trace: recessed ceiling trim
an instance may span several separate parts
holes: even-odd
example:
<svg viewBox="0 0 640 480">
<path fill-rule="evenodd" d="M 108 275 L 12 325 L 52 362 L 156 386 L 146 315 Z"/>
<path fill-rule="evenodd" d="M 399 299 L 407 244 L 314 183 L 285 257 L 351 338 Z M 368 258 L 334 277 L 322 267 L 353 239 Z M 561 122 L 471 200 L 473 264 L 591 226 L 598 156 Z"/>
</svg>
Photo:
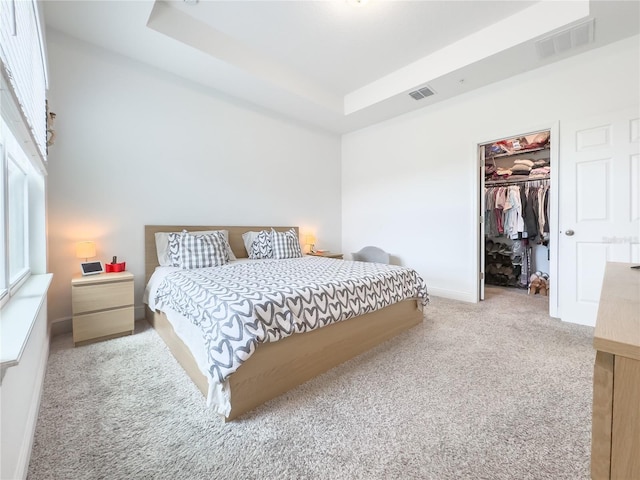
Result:
<svg viewBox="0 0 640 480">
<path fill-rule="evenodd" d="M 489 26 L 384 77 L 346 95 L 345 100 L 345 114 L 348 115 L 394 96 L 415 89 L 416 85 L 420 85 L 481 61 L 487 58 L 575 22 L 583 19 L 589 15 L 589 0 L 578 0 L 569 2 L 542 1 L 507 18 Z"/>
<path fill-rule="evenodd" d="M 43 2 L 47 27 L 47 42 L 58 59 L 62 52 L 90 51 L 97 61 L 118 61 L 110 52 L 171 74 L 167 78 L 199 91 L 201 86 L 215 98 L 228 97 L 231 103 L 240 105 L 309 127 L 315 126 L 332 133 L 350 132 L 433 104 L 540 67 L 551 67 L 550 62 L 575 55 L 591 58 L 589 50 L 621 41 L 611 52 L 637 51 L 637 36 L 640 31 L 640 2 L 589 1 L 588 15 L 566 23 L 568 13 L 561 8 L 555 16 L 553 8 L 526 10 L 536 3 L 525 0 L 522 7 L 504 12 L 500 0 L 488 1 L 482 11 L 498 12 L 488 20 L 468 25 L 433 48 L 412 50 L 412 54 L 394 63 L 370 45 L 380 36 L 378 27 L 372 32 L 358 31 L 357 40 L 368 47 L 364 51 L 378 66 L 361 76 L 353 66 L 363 57 L 363 48 L 354 48 L 353 42 L 334 42 L 335 50 L 323 47 L 326 56 L 312 55 L 305 42 L 325 43 L 328 25 L 315 23 L 347 22 L 353 30 L 353 23 L 367 17 L 366 25 L 379 20 L 385 24 L 390 12 L 400 4 L 400 10 L 419 3 L 444 4 L 448 2 L 376 2 L 356 12 L 343 2 L 255 2 L 280 6 L 265 8 L 250 22 L 244 17 L 254 13 L 253 8 L 238 7 L 242 2 L 217 2 L 201 1 L 196 5 L 188 5 L 181 0 L 167 0 L 158 5 L 155 0 L 142 0 L 134 2 Z M 595 18 L 598 30 L 592 43 L 541 61 L 535 51 L 535 42 L 587 19 Z M 471 51 L 478 47 L 485 56 L 488 52 L 482 40 L 513 38 L 510 30 L 526 29 L 532 39 L 456 69 L 457 54 L 466 47 Z M 178 39 L 153 22 L 181 23 L 181 19 L 170 14 L 175 9 L 196 21 L 196 28 L 189 37 L 190 21 L 176 27 L 184 38 Z M 359 90 L 367 94 L 357 111 L 344 115 L 343 94 Z M 252 27 L 276 16 L 284 16 L 288 23 L 276 32 L 267 27 L 255 33 Z M 428 84 L 437 93 L 424 102 L 407 99 L 408 93 Z M 483 28 L 494 28 L 497 22 L 499 28 L 496 37 L 477 35 L 479 45 L 473 45 L 466 37 Z M 322 92 L 312 96 L 314 86 L 338 101 L 321 102 Z M 557 28 L 540 31 L 539 23 L 549 28 L 549 17 L 558 20 Z M 149 13 L 154 7 L 167 14 L 161 21 Z M 203 47 L 210 30 L 198 28 L 198 22 L 212 29 L 214 36 Z M 450 73 L 430 79 L 435 67 Z M 315 66 L 341 73 L 323 76 Z M 559 3 L 572 9 L 574 2 L 558 2 L 545 0 L 539 3 Z M 443 55 L 430 57 L 438 48 L 447 48 Z M 411 65 L 396 76 L 390 75 L 403 65 Z M 428 18 L 434 23 L 448 9 Z M 261 51 L 264 65 L 253 62 Z M 296 25 L 294 36 L 287 30 L 289 23 Z M 511 13 L 521 10 L 527 12 L 524 18 Z M 286 70 L 297 76 L 277 77 Z M 402 28 L 404 22 L 398 22 L 389 32 Z M 329 4 L 340 4 L 338 9 L 324 9 Z M 126 60 L 122 65 L 130 69 L 136 67 Z M 291 43 L 291 49 L 282 48 L 283 41 Z M 388 42 L 391 51 L 398 52 L 393 42 Z M 239 47 L 240 55 L 234 58 L 234 47 Z M 268 44 L 279 49 L 261 49 Z M 420 58 L 416 66 L 408 62 Z M 498 22 L 510 15 L 509 22 Z M 460 78 L 467 79 L 461 89 Z M 575 65 L 583 65 L 583 60 L 576 60 Z M 150 21 L 154 28 L 143 27 Z M 460 45 L 454 40 L 465 38 Z M 364 86 L 376 89 L 367 92 Z M 404 53 L 412 49 L 405 45 Z M 289 54 L 280 56 L 282 49 Z"/>
<path fill-rule="evenodd" d="M 216 59 L 227 63 L 250 74 L 271 85 L 335 112 L 342 113 L 343 109 L 342 97 L 334 94 L 317 85 L 310 79 L 303 76 L 272 59 L 266 57 L 243 43 L 195 18 L 179 10 L 160 0 L 156 0 L 152 9 L 146 26 L 177 41 L 194 48 Z"/>
</svg>

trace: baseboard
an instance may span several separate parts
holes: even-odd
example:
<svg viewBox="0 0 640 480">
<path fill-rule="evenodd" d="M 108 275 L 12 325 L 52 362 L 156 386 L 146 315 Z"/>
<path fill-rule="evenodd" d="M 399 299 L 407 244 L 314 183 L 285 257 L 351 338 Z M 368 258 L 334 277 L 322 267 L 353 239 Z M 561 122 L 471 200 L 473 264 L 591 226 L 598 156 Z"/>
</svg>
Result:
<svg viewBox="0 0 640 480">
<path fill-rule="evenodd" d="M 145 319 L 146 315 L 146 304 L 142 304 L 144 305 L 135 306 L 134 311 L 134 316 L 135 320 Z"/>
<path fill-rule="evenodd" d="M 565 323 L 573 324 L 577 325 L 581 325 L 591 327 L 595 327 L 595 323 L 593 322 L 584 322 L 580 319 L 576 321 L 568 321 L 564 320 L 560 317 L 556 317 L 560 320 Z"/>
<path fill-rule="evenodd" d="M 477 303 L 476 295 L 472 293 L 438 288 L 431 287 L 427 287 L 428 292 L 430 296 L 439 297 L 471 303 Z"/>
<path fill-rule="evenodd" d="M 50 340 L 49 332 L 45 342 L 40 363 L 36 375 L 36 385 L 35 390 L 37 393 L 32 400 L 24 431 L 25 431 L 15 473 L 15 478 L 26 479 L 32 450 L 34 441 L 37 422 L 44 385 L 44 381 L 48 359 Z"/>
<path fill-rule="evenodd" d="M 50 338 L 63 334 L 70 333 L 72 332 L 72 321 L 71 317 L 66 317 L 58 319 L 52 321 L 50 325 Z"/>
</svg>

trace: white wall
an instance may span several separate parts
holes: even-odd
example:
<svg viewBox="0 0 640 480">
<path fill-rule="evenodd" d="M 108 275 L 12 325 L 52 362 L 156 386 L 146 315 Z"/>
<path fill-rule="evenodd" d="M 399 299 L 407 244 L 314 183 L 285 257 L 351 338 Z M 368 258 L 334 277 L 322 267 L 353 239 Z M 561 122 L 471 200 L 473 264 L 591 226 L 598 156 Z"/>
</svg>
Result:
<svg viewBox="0 0 640 480">
<path fill-rule="evenodd" d="M 423 275 L 432 294 L 472 301 L 475 297 L 478 268 L 475 257 L 478 246 L 475 231 L 478 215 L 477 144 L 546 127 L 585 115 L 635 106 L 639 104 L 639 36 L 631 38 L 512 78 L 344 136 L 342 147 L 342 214 L 343 252 L 353 252 L 365 245 L 377 245 L 397 256 L 400 263 L 414 267 Z M 466 79 L 464 84 L 472 86 L 473 79 Z"/>
<path fill-rule="evenodd" d="M 57 139 L 49 154 L 48 208 L 49 212 L 49 268 L 55 274 L 50 293 L 49 318 L 54 321 L 71 317 L 70 278 L 80 268 L 74 255 L 75 241 L 96 240 L 99 260 L 108 261 L 116 254 L 136 276 L 136 304 L 141 305 L 144 276 L 143 226 L 147 224 L 294 225 L 316 234 L 318 247 L 339 251 L 341 242 L 340 195 L 340 138 L 301 126 L 262 112 L 155 69 L 77 41 L 53 31 L 47 32 L 50 73 L 49 108 L 56 113 Z"/>
<path fill-rule="evenodd" d="M 0 410 L 1 414 L 0 429 L 0 479 L 17 479 L 26 478 L 36 425 L 43 383 L 49 350 L 49 336 L 47 330 L 46 299 L 35 320 L 19 364 L 8 368 L 0 385 Z"/>
</svg>

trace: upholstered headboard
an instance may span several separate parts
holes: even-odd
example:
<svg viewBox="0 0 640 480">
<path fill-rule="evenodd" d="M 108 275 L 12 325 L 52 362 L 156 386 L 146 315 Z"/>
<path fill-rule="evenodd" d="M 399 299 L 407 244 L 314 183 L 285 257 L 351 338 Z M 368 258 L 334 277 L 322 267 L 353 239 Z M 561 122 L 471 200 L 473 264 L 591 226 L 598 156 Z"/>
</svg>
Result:
<svg viewBox="0 0 640 480">
<path fill-rule="evenodd" d="M 233 252 L 237 258 L 247 258 L 247 253 L 245 249 L 242 237 L 243 233 L 250 231 L 270 230 L 272 228 L 278 231 L 287 231 L 293 228 L 298 235 L 298 227 L 275 227 L 253 226 L 193 226 L 171 225 L 145 225 L 145 285 L 146 285 L 158 264 L 155 239 L 155 233 L 160 232 L 179 232 L 183 230 L 191 231 L 214 230 L 227 230 L 229 233 L 229 243 Z"/>
</svg>

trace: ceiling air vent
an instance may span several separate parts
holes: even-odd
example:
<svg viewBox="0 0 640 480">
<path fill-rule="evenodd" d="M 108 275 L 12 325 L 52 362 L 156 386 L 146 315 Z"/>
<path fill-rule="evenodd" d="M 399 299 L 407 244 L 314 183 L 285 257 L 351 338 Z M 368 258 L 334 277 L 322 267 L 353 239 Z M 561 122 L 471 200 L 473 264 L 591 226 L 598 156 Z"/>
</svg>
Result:
<svg viewBox="0 0 640 480">
<path fill-rule="evenodd" d="M 433 91 L 428 87 L 425 86 L 417 90 L 410 92 L 409 95 L 416 100 L 418 100 L 434 95 L 434 91 Z"/>
<path fill-rule="evenodd" d="M 594 38 L 594 19 L 589 20 L 574 26 L 569 29 L 559 32 L 551 36 L 542 39 L 536 42 L 536 46 L 537 52 L 540 58 L 547 58 L 553 55 L 561 53 L 571 49 L 593 42 Z"/>
</svg>

